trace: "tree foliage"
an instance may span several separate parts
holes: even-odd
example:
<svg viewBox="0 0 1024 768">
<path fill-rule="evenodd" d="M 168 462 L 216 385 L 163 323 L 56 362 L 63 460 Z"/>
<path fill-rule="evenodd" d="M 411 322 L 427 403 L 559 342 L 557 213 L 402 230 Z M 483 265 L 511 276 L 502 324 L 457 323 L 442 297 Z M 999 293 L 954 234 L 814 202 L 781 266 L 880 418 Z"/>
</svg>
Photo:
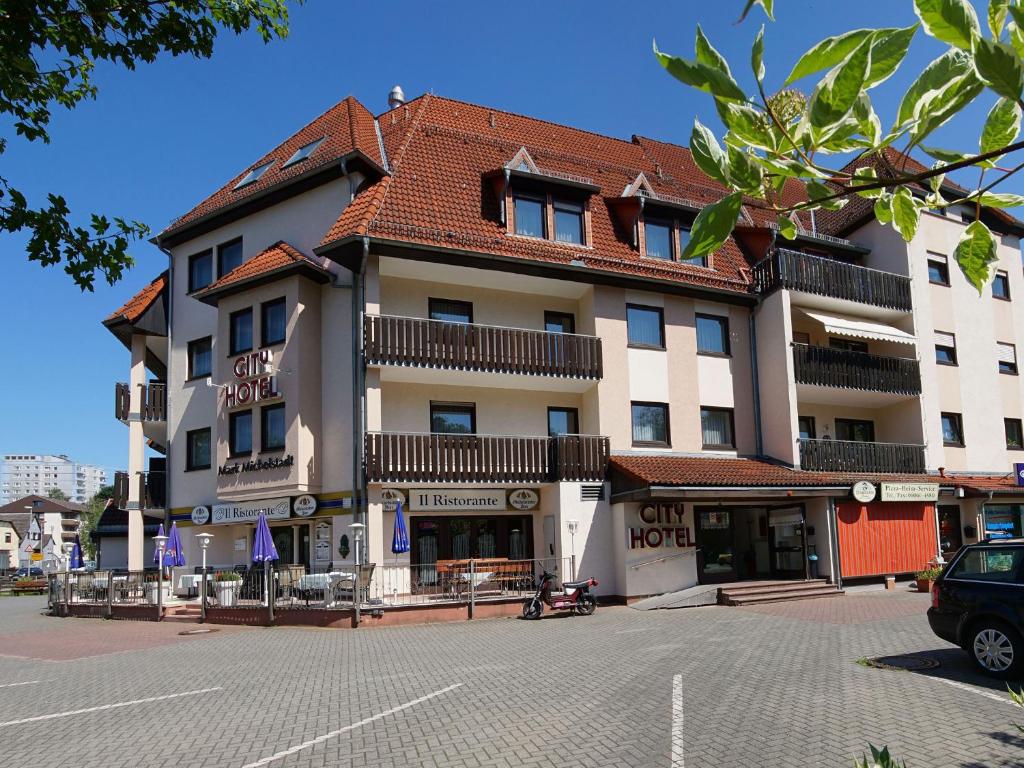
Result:
<svg viewBox="0 0 1024 768">
<path fill-rule="evenodd" d="M 150 63 L 163 54 L 210 58 L 219 31 L 239 33 L 254 28 L 265 42 L 287 35 L 288 12 L 285 0 L 0 0 L 0 113 L 7 117 L 16 134 L 24 140 L 50 142 L 49 125 L 54 108 L 72 109 L 86 99 L 96 98 L 98 90 L 92 75 L 97 62 L 106 62 L 132 70 L 141 63 Z M 145 223 L 93 213 L 86 223 L 74 223 L 64 196 L 50 192 L 44 204 L 31 201 L 0 174 L 0 232 L 28 231 L 28 258 L 45 266 L 60 264 L 82 290 L 92 290 L 97 273 L 112 285 L 133 262 L 127 251 L 130 242 L 150 233 Z M 0 155 L 7 148 L 8 138 L 0 138 Z"/>
<path fill-rule="evenodd" d="M 92 538 L 91 533 L 95 528 L 109 500 L 113 498 L 114 490 L 113 485 L 105 485 L 86 504 L 86 510 L 82 516 L 82 523 L 79 533 L 83 550 L 89 559 L 95 559 L 95 543 Z"/>
<path fill-rule="evenodd" d="M 47 497 L 54 500 L 61 501 L 68 501 L 69 498 L 60 488 L 54 487 L 47 492 Z"/>
<path fill-rule="evenodd" d="M 996 240 L 981 218 L 981 207 L 1006 208 L 1024 205 L 1024 196 L 991 191 L 1024 167 L 1024 163 L 1002 167 L 1004 157 L 1024 146 L 1019 137 L 1024 96 L 1024 8 L 1021 0 L 990 0 L 984 29 L 969 0 L 911 0 L 919 23 L 905 28 L 858 29 L 824 39 L 803 54 L 772 96 L 766 82 L 764 25 L 756 35 L 751 50 L 752 96 L 740 85 L 731 68 L 698 25 L 692 60 L 654 50 L 658 62 L 680 82 L 710 95 L 727 132 L 720 143 L 711 130 L 696 120 L 689 143 L 695 162 L 706 175 L 727 187 L 728 195 L 704 209 L 694 223 L 687 257 L 702 256 L 720 247 L 732 231 L 739 209 L 737 201 L 772 212 L 784 237 L 795 235 L 794 211 L 840 210 L 854 195 L 871 200 L 879 222 L 893 226 L 908 242 L 915 236 L 922 211 L 966 204 L 975 206 L 974 222 L 964 230 L 954 256 L 968 280 L 981 292 L 996 259 Z M 903 61 L 915 36 L 923 33 L 949 46 L 912 80 L 887 130 L 872 105 L 870 91 L 893 76 Z M 980 130 L 977 149 L 955 150 L 927 145 L 930 136 L 988 90 L 998 98 Z M 929 155 L 935 163 L 923 172 L 887 165 L 884 176 L 875 170 L 884 150 L 897 146 L 906 157 L 915 149 Z M 979 177 L 975 188 L 963 191 L 943 182 L 947 172 L 974 167 Z M 797 203 L 782 194 L 786 183 L 797 179 L 806 189 L 806 199 Z M 757 5 L 774 21 L 772 0 L 747 0 L 740 21 Z M 789 86 L 810 76 L 821 76 L 805 99 Z M 839 168 L 829 157 L 852 154 Z"/>
</svg>

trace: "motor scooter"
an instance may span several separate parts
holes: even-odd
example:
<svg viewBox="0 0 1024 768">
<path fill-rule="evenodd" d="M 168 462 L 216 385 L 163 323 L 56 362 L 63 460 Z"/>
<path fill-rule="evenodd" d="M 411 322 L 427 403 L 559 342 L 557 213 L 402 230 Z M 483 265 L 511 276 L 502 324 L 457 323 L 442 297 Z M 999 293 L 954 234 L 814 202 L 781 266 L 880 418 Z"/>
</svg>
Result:
<svg viewBox="0 0 1024 768">
<path fill-rule="evenodd" d="M 540 577 L 536 593 L 524 601 L 522 613 L 524 619 L 540 619 L 546 603 L 552 610 L 569 610 L 578 615 L 585 616 L 593 614 L 596 609 L 596 598 L 589 590 L 594 587 L 600 583 L 593 577 L 583 580 L 563 583 L 564 594 L 552 595 L 552 585 L 555 580 L 555 574 L 544 571 Z"/>
</svg>

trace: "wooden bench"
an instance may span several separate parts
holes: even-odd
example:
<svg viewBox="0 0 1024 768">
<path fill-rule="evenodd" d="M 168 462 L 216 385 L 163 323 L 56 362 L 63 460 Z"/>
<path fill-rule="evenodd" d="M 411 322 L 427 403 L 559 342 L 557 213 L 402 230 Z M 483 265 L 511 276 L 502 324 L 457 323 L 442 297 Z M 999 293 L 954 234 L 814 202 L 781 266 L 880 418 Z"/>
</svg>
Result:
<svg viewBox="0 0 1024 768">
<path fill-rule="evenodd" d="M 44 594 L 49 590 L 48 582 L 44 579 L 34 579 L 36 580 L 16 582 L 11 588 L 11 594 L 15 595 L 28 594 Z"/>
</svg>

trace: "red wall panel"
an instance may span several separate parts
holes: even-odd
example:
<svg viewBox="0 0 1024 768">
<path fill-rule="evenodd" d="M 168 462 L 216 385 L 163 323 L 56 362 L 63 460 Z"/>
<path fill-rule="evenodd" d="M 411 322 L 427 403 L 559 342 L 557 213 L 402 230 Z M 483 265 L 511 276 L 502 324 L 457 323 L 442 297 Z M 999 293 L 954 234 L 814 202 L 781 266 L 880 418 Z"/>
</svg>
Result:
<svg viewBox="0 0 1024 768">
<path fill-rule="evenodd" d="M 908 573 L 923 569 L 937 553 L 934 505 L 925 503 L 875 503 L 864 504 L 854 501 L 837 503 L 838 538 L 840 553 L 841 571 L 843 578 Z"/>
</svg>

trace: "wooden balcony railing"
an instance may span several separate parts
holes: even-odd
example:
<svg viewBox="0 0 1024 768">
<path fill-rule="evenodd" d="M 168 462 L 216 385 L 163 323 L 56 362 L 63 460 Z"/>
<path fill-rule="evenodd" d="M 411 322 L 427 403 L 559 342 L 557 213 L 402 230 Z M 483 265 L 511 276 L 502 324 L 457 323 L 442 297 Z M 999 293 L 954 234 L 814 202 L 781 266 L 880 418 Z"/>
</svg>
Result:
<svg viewBox="0 0 1024 768">
<path fill-rule="evenodd" d="M 372 482 L 504 482 L 540 483 L 560 481 L 598 481 L 604 479 L 609 455 L 608 437 L 590 435 L 530 436 L 424 433 L 371 432 L 366 435 L 364 459 L 368 480 Z"/>
<path fill-rule="evenodd" d="M 137 496 L 143 509 L 164 509 L 166 497 L 165 472 L 155 471 L 138 473 L 135 479 Z M 119 509 L 126 509 L 129 502 L 129 472 L 115 472 L 113 487 L 113 503 Z"/>
<path fill-rule="evenodd" d="M 384 315 L 367 315 L 364 320 L 364 345 L 367 364 L 403 365 L 505 373 L 541 375 L 600 380 L 603 373 L 601 340 L 597 337 L 483 325 L 446 322 L 426 319 Z"/>
<path fill-rule="evenodd" d="M 758 293 L 766 294 L 782 288 L 910 312 L 912 307 L 909 277 L 780 248 L 753 267 L 754 284 Z"/>
<path fill-rule="evenodd" d="M 114 505 L 117 509 L 126 509 L 128 501 L 128 474 L 125 472 L 117 471 L 114 476 L 113 489 L 113 495 L 112 497 Z"/>
<path fill-rule="evenodd" d="M 920 474 L 925 472 L 924 445 L 811 439 L 800 438 L 799 443 L 801 469 L 823 471 L 897 473 Z"/>
<path fill-rule="evenodd" d="M 921 394 L 921 381 L 918 361 L 913 359 L 891 357 L 803 344 L 793 344 L 793 352 L 796 382 L 802 384 L 911 395 Z"/>
<path fill-rule="evenodd" d="M 157 381 L 152 381 L 140 387 L 140 411 L 143 421 L 157 422 L 166 420 L 166 383 Z M 131 389 L 129 384 L 118 381 L 115 385 L 115 417 L 122 421 L 127 421 L 131 408 Z"/>
</svg>

